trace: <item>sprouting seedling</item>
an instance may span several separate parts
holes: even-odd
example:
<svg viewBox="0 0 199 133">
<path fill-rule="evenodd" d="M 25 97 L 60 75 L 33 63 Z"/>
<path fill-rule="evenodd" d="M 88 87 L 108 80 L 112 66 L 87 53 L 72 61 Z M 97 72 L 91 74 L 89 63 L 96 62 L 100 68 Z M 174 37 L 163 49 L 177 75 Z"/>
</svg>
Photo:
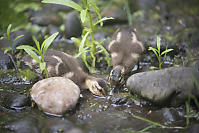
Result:
<svg viewBox="0 0 199 133">
<path fill-rule="evenodd" d="M 46 66 L 46 64 L 44 60 L 44 57 L 47 50 L 51 44 L 52 42 L 58 34 L 58 33 L 59 32 L 55 33 L 46 39 L 44 41 L 40 47 L 40 45 L 36 38 L 34 36 L 33 39 L 36 45 L 37 49 L 31 46 L 27 45 L 22 45 L 17 47 L 17 49 L 23 49 L 38 63 L 42 72 L 44 71 L 47 79 L 48 77 L 48 72 Z"/>
<path fill-rule="evenodd" d="M 162 53 L 161 50 L 161 39 L 158 35 L 157 38 L 157 49 L 152 47 L 149 47 L 149 49 L 147 49 L 153 51 L 157 58 L 159 63 L 159 67 L 157 68 L 161 69 L 162 68 L 162 64 L 163 64 L 166 58 L 166 55 L 167 53 L 172 51 L 174 49 L 167 49 L 167 46 L 166 48 Z M 163 59 L 161 58 L 163 55 Z"/>
<path fill-rule="evenodd" d="M 106 55 L 105 60 L 106 60 L 108 65 L 111 66 L 111 63 L 109 55 L 105 48 L 101 45 L 104 42 L 97 42 L 94 37 L 95 28 L 98 24 L 101 26 L 103 26 L 103 21 L 110 20 L 108 19 L 113 19 L 112 17 L 108 18 L 109 17 L 101 17 L 99 9 L 95 1 L 93 0 L 81 0 L 79 4 L 71 0 L 44 0 L 41 2 L 46 3 L 58 4 L 68 6 L 74 9 L 79 12 L 81 22 L 85 24 L 84 27 L 82 34 L 82 39 L 79 41 L 79 39 L 73 37 L 71 39 L 77 42 L 77 41 L 80 42 L 79 47 L 79 54 L 77 55 L 81 55 L 84 62 L 87 67 L 91 73 L 95 72 L 96 54 L 97 53 L 102 52 Z M 91 11 L 95 11 L 92 13 L 95 13 L 97 17 L 97 19 L 95 22 L 92 14 L 91 16 Z M 90 66 L 88 62 L 88 60 L 92 61 L 92 65 Z M 88 40 L 89 35 L 91 38 L 91 40 Z M 90 26 L 85 26 L 88 25 Z"/>
<path fill-rule="evenodd" d="M 14 53 L 13 47 L 14 41 L 15 41 L 20 38 L 24 36 L 24 35 L 17 36 L 13 41 L 10 36 L 12 24 L 9 24 L 8 28 L 7 29 L 7 36 L 6 37 L 2 37 L 1 39 L 5 38 L 6 39 L 9 41 L 10 47 L 9 48 L 5 48 L 4 53 L 5 55 L 10 49 L 12 56 Z"/>
</svg>

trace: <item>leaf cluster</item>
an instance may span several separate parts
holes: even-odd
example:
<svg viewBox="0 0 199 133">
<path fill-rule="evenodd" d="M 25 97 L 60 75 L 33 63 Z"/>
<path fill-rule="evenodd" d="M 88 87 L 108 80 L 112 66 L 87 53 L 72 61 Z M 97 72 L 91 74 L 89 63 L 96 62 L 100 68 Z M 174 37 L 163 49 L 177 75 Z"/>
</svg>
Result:
<svg viewBox="0 0 199 133">
<path fill-rule="evenodd" d="M 153 52 L 156 56 L 158 60 L 159 63 L 159 67 L 157 68 L 161 69 L 162 68 L 162 64 L 164 63 L 166 56 L 166 54 L 174 50 L 172 49 L 167 49 L 167 46 L 165 50 L 161 52 L 161 39 L 158 35 L 157 37 L 157 48 L 149 47 L 149 49 L 147 50 L 153 51 Z M 163 55 L 163 59 L 161 58 Z"/>
<path fill-rule="evenodd" d="M 78 56 L 80 56 L 81 55 L 84 62 L 87 67 L 91 73 L 94 73 L 95 71 L 96 53 L 98 53 L 102 52 L 105 54 L 105 58 L 104 58 L 107 62 L 108 65 L 111 66 L 111 63 L 109 55 L 106 49 L 101 45 L 104 41 L 99 42 L 95 40 L 94 36 L 95 28 L 97 25 L 103 26 L 103 21 L 111 19 L 113 19 L 112 17 L 108 18 L 109 17 L 103 17 L 100 15 L 100 11 L 97 5 L 96 1 L 92 0 L 81 0 L 81 3 L 79 4 L 70 0 L 44 0 L 41 2 L 46 3 L 50 3 L 63 5 L 68 6 L 74 9 L 79 12 L 81 22 L 84 23 L 89 22 L 89 27 L 84 26 L 84 28 L 82 32 L 82 39 L 74 38 L 70 38 L 74 41 L 79 44 L 79 51 Z M 91 10 L 92 11 L 96 14 L 97 18 L 95 21 L 91 14 Z M 92 61 L 92 65 L 90 66 L 88 62 L 91 60 Z M 88 40 L 89 35 L 91 38 L 91 40 Z"/>
<path fill-rule="evenodd" d="M 15 37 L 13 41 L 10 36 L 12 24 L 8 24 L 10 25 L 7 27 L 7 36 L 5 37 L 1 37 L 1 39 L 5 39 L 4 38 L 8 40 L 9 42 L 10 47 L 9 48 L 5 48 L 4 53 L 5 55 L 10 49 L 12 55 L 13 53 L 14 55 L 14 51 L 13 47 L 14 41 L 15 41 L 20 38 L 24 36 L 24 35 L 17 36 L 16 39 Z"/>
<path fill-rule="evenodd" d="M 17 49 L 21 49 L 25 50 L 27 54 L 28 54 L 39 64 L 41 71 L 44 71 L 46 75 L 46 78 L 48 78 L 48 74 L 45 61 L 44 62 L 44 57 L 47 50 L 51 44 L 52 42 L 58 34 L 58 33 L 59 32 L 55 33 L 46 39 L 44 41 L 41 45 L 41 47 L 38 40 L 37 42 L 37 40 L 33 35 L 33 39 L 36 45 L 37 49 L 31 46 L 27 45 L 22 45 L 17 47 Z"/>
</svg>

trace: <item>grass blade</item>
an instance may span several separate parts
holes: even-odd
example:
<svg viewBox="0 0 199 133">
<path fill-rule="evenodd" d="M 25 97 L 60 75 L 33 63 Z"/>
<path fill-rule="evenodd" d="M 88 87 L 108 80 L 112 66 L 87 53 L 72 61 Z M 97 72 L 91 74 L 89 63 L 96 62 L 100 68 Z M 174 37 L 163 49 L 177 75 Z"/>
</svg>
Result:
<svg viewBox="0 0 199 133">
<path fill-rule="evenodd" d="M 163 55 L 171 51 L 173 51 L 173 49 L 168 49 L 164 51 L 160 54 Z"/>
<path fill-rule="evenodd" d="M 24 49 L 28 54 L 29 55 L 35 60 L 36 60 L 37 63 L 41 63 L 41 61 L 36 53 L 30 49 L 25 49 L 27 48 Z"/>
<path fill-rule="evenodd" d="M 46 3 L 57 4 L 68 6 L 78 11 L 82 11 L 83 10 L 81 6 L 71 0 L 43 0 L 42 3 Z"/>
<path fill-rule="evenodd" d="M 21 36 L 17 36 L 14 40 L 15 41 L 20 38 L 24 36 L 25 35 L 19 35 Z"/>
<path fill-rule="evenodd" d="M 10 35 L 12 24 L 9 24 L 8 28 L 7 29 L 7 37 L 9 41 L 10 39 Z"/>
<path fill-rule="evenodd" d="M 31 46 L 27 45 L 21 45 L 16 48 L 17 49 L 25 49 L 23 50 L 28 49 L 29 49 L 33 50 L 39 54 L 39 51 L 35 48 Z"/>
<path fill-rule="evenodd" d="M 57 32 L 55 33 L 46 39 L 42 44 L 41 49 L 43 52 L 43 56 L 44 56 L 47 50 L 53 41 L 59 33 Z"/>
<path fill-rule="evenodd" d="M 86 8 L 84 11 L 83 9 L 80 13 L 80 18 L 83 24 L 86 20 L 87 10 Z"/>
</svg>

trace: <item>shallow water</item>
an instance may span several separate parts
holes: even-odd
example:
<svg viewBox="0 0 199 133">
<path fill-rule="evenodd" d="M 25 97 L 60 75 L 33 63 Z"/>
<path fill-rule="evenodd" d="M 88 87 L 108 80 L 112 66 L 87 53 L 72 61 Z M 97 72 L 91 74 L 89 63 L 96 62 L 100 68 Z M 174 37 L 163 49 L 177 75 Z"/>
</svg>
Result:
<svg viewBox="0 0 199 133">
<path fill-rule="evenodd" d="M 112 96 L 108 96 L 104 98 L 94 97 L 89 91 L 85 90 L 81 92 L 83 96 L 79 101 L 75 110 L 67 112 L 64 116 L 60 117 L 49 116 L 45 114 L 36 107 L 31 107 L 29 104 L 25 109 L 19 110 L 14 110 L 10 109 L 6 102 L 9 98 L 16 94 L 21 93 L 23 94 L 28 92 L 32 85 L 30 81 L 24 82 L 20 79 L 9 77 L 4 81 L 0 82 L 0 133 L 12 133 L 14 129 L 16 133 L 26 133 L 27 131 L 30 133 L 51 133 L 72 131 L 74 132 L 97 133 L 121 133 L 128 132 L 133 133 L 133 131 L 139 131 L 151 125 L 150 123 L 137 119 L 132 115 L 135 115 L 143 117 L 166 126 L 175 127 L 186 127 L 185 109 L 184 105 L 175 108 L 173 107 L 159 107 L 139 98 L 133 97 L 126 92 L 117 92 Z M 162 1 L 154 0 L 147 2 L 149 0 L 141 0 L 136 3 L 133 16 L 133 24 L 137 29 L 140 40 L 144 43 L 146 47 L 149 45 L 149 38 L 158 35 L 167 39 L 168 41 L 164 44 L 170 48 L 174 48 L 175 54 L 180 57 L 173 61 L 173 55 L 171 55 L 171 60 L 167 61 L 165 66 L 169 66 L 178 62 L 176 65 L 181 65 L 185 62 L 181 60 L 181 56 L 188 54 L 184 51 L 189 51 L 188 47 L 189 39 L 193 39 L 193 34 L 198 33 L 199 21 L 199 4 L 197 0 L 186 1 L 170 0 Z M 146 52 L 143 60 L 140 64 L 142 71 L 147 70 L 151 66 L 157 66 L 157 62 L 156 57 L 149 52 Z M 148 130 L 149 132 L 156 133 L 179 133 L 188 132 L 190 129 L 161 128 L 156 126 Z M 56 49 L 70 53 L 74 47 L 70 45 L 68 49 L 62 44 L 53 47 Z M 198 117 L 195 118 L 190 120 L 191 125 L 198 122 Z M 105 79 L 106 79 L 107 75 L 99 75 Z M 138 15 L 136 15 L 136 11 L 140 11 Z M 194 109 L 194 111 L 198 111 Z"/>
</svg>

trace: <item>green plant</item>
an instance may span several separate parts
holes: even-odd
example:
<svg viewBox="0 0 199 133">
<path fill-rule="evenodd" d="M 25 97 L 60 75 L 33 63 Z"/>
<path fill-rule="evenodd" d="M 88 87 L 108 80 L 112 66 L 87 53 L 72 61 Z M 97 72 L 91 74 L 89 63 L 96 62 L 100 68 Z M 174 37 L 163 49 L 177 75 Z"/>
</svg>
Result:
<svg viewBox="0 0 199 133">
<path fill-rule="evenodd" d="M 71 0 L 44 0 L 41 2 L 46 3 L 50 3 L 59 4 L 63 5 L 68 6 L 74 9 L 80 13 L 80 19 L 83 24 L 84 24 L 84 28 L 82 32 L 82 39 L 80 40 L 76 38 L 70 38 L 73 40 L 80 43 L 79 46 L 79 52 L 78 56 L 80 56 L 81 55 L 84 62 L 87 67 L 91 73 L 95 72 L 96 54 L 102 52 L 104 52 L 105 56 L 105 59 L 110 67 L 111 65 L 111 63 L 109 55 L 105 48 L 101 45 L 104 41 L 99 42 L 95 40 L 94 36 L 95 28 L 99 23 L 101 27 L 102 25 L 103 27 L 103 21 L 110 19 L 114 19 L 105 17 L 103 18 L 101 17 L 99 9 L 97 5 L 96 6 L 96 1 L 92 0 L 81 0 L 81 3 L 79 4 L 76 3 Z M 94 21 L 93 13 L 91 16 L 91 12 L 94 12 L 97 17 L 97 20 Z M 88 40 L 89 35 L 91 38 L 91 40 Z M 92 63 L 92 65 L 89 65 L 90 60 Z M 85 25 L 89 24 L 88 25 L 88 26 Z"/>
<path fill-rule="evenodd" d="M 40 45 L 38 41 L 37 41 L 35 37 L 33 37 L 33 39 L 36 45 L 37 49 L 31 46 L 27 45 L 22 45 L 17 47 L 17 49 L 23 49 L 38 63 L 40 67 L 41 71 L 44 71 L 47 79 L 48 77 L 48 72 L 47 70 L 45 60 L 44 62 L 44 57 L 47 50 L 48 49 L 52 42 L 58 34 L 58 33 L 59 32 L 55 33 L 46 39 L 44 41 L 40 47 Z"/>
<path fill-rule="evenodd" d="M 147 49 L 153 51 L 157 58 L 159 63 L 159 67 L 157 68 L 161 69 L 162 68 L 162 64 L 164 63 L 166 56 L 167 53 L 172 51 L 174 49 L 167 49 L 167 46 L 166 48 L 162 53 L 161 51 L 161 47 L 160 49 L 161 45 L 161 39 L 158 35 L 157 38 L 157 49 L 152 47 L 149 47 L 149 49 Z M 161 58 L 163 55 L 163 59 Z"/>
<path fill-rule="evenodd" d="M 6 54 L 10 49 L 12 56 L 14 53 L 13 47 L 14 41 L 15 41 L 20 38 L 24 36 L 24 35 L 17 36 L 13 41 L 10 37 L 10 36 L 12 24 L 9 24 L 8 28 L 7 26 L 7 36 L 5 37 L 0 38 L 3 39 L 3 38 L 7 39 L 9 42 L 10 47 L 6 48 L 5 47 L 4 54 Z"/>
</svg>

